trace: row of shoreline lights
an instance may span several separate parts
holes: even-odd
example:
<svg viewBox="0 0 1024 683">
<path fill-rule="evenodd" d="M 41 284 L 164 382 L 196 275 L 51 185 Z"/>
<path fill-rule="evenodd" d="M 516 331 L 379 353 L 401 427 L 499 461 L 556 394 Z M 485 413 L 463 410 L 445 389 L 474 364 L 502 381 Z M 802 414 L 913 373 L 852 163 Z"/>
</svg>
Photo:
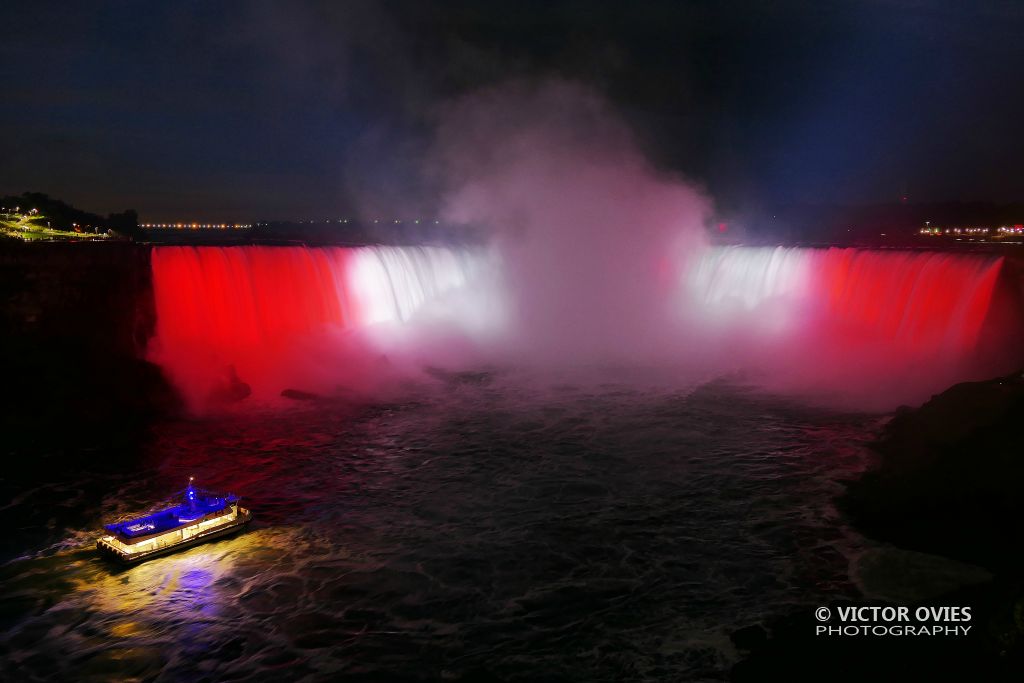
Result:
<svg viewBox="0 0 1024 683">
<path fill-rule="evenodd" d="M 953 228 L 944 230 L 939 228 L 924 228 L 920 230 L 920 234 L 929 235 L 954 234 L 986 234 L 991 230 L 988 228 L 982 228 Z"/>
<path fill-rule="evenodd" d="M 151 229 L 155 228 L 186 229 L 243 229 L 253 227 L 247 224 L 208 224 L 186 223 L 168 223 L 166 224 L 140 224 L 140 228 Z"/>
<path fill-rule="evenodd" d="M 411 221 L 404 221 L 400 219 L 389 220 L 373 219 L 373 224 L 378 224 L 382 222 L 398 224 L 405 222 L 411 222 L 415 224 L 425 223 L 429 223 L 432 221 L 426 220 L 415 219 Z M 333 222 L 329 219 L 319 221 L 312 220 L 306 221 L 298 221 L 299 224 L 309 224 L 328 223 Z M 350 219 L 338 219 L 334 222 L 340 223 L 348 223 Z M 440 220 L 433 220 L 433 224 L 440 224 Z"/>
<path fill-rule="evenodd" d="M 144 223 L 139 226 L 145 229 L 247 229 L 253 227 L 251 224 L 209 224 L 187 223 Z M 308 223 L 308 224 L 325 223 L 331 223 L 330 219 L 323 221 L 298 221 L 299 224 Z M 415 224 L 428 223 L 431 221 L 421 221 L 419 218 L 412 221 Z M 350 219 L 337 219 L 337 223 L 348 223 Z M 397 224 L 404 222 L 399 219 L 395 219 L 392 223 Z M 374 218 L 373 223 L 378 224 L 382 220 Z M 433 224 L 440 224 L 440 220 L 434 220 Z M 262 223 L 258 225 L 265 225 L 268 223 Z"/>
<path fill-rule="evenodd" d="M 954 234 L 958 235 L 963 234 L 987 234 L 992 230 L 989 228 L 977 227 L 975 228 L 950 228 L 945 230 L 938 228 L 924 228 L 920 229 L 919 234 L 926 235 L 940 235 L 944 234 L 949 235 Z M 1005 234 L 1020 234 L 1024 233 L 1024 225 L 1005 226 L 998 228 L 998 232 Z"/>
</svg>

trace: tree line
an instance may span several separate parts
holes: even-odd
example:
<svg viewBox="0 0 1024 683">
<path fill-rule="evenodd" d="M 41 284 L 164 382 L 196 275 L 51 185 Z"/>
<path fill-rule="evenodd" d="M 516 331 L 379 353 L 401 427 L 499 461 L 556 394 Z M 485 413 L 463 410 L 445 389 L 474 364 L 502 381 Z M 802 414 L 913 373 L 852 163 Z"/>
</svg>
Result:
<svg viewBox="0 0 1024 683">
<path fill-rule="evenodd" d="M 103 231 L 111 229 L 123 234 L 133 235 L 138 232 L 138 213 L 131 208 L 118 213 L 109 213 L 106 217 L 79 209 L 63 201 L 55 199 L 44 193 L 34 192 L 26 192 L 19 195 L 8 195 L 0 198 L 0 206 L 7 212 L 14 212 L 16 208 L 20 214 L 27 214 L 34 209 L 49 221 L 52 228 L 64 230 L 73 230 L 76 226 L 90 233 L 95 227 Z"/>
</svg>

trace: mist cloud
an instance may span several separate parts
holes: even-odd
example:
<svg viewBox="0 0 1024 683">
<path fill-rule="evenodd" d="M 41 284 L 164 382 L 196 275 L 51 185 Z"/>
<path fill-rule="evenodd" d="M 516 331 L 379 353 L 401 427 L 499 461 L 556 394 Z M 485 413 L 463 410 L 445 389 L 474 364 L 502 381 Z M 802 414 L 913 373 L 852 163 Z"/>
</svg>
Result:
<svg viewBox="0 0 1024 683">
<path fill-rule="evenodd" d="M 639 151 L 633 134 L 601 95 L 578 83 L 551 79 L 536 81 L 513 81 L 464 96 L 443 107 L 431 162 L 432 181 L 442 188 L 443 217 L 486 231 L 501 256 L 516 340 L 541 358 L 592 361 L 634 359 L 662 351 L 674 269 L 684 253 L 704 243 L 704 224 L 712 208 L 707 197 L 693 185 L 655 170 Z"/>
</svg>

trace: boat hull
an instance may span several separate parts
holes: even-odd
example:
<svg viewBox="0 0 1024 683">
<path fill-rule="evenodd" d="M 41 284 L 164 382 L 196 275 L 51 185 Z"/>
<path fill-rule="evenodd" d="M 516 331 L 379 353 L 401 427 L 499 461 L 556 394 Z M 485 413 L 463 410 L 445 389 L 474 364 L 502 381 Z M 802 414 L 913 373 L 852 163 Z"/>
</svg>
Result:
<svg viewBox="0 0 1024 683">
<path fill-rule="evenodd" d="M 144 552 L 134 553 L 127 553 L 102 539 L 97 542 L 97 548 L 100 554 L 125 566 L 135 565 L 157 557 L 174 553 L 214 540 L 230 536 L 243 530 L 252 520 L 252 514 L 250 510 L 240 508 L 239 513 L 232 521 L 208 530 L 182 541 Z"/>
</svg>

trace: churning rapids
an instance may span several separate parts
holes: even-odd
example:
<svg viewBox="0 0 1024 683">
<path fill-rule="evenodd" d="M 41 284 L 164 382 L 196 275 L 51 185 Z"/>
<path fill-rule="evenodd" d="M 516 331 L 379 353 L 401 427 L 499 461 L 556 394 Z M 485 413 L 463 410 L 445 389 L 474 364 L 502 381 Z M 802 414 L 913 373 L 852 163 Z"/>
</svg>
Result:
<svg viewBox="0 0 1024 683">
<path fill-rule="evenodd" d="M 42 465 L 41 484 L 3 503 L 16 508 L 21 527 L 8 537 L 2 651 L 22 680 L 190 679 L 255 680 L 273 670 L 280 681 L 333 672 L 368 680 L 476 680 L 485 673 L 512 680 L 674 680 L 701 675 L 722 675 L 736 658 L 728 632 L 793 608 L 856 594 L 847 565 L 866 543 L 839 519 L 831 503 L 840 479 L 859 472 L 867 458 L 861 444 L 876 428 L 878 417 L 813 410 L 721 381 L 683 389 L 665 386 L 661 374 L 606 370 L 598 383 L 569 376 L 536 378 L 517 371 L 441 376 L 407 386 L 391 401 L 369 405 L 342 404 L 159 425 L 148 442 L 123 453 L 72 453 L 73 470 Z M 91 549 L 101 520 L 145 507 L 177 487 L 192 473 L 206 485 L 241 491 L 258 516 L 251 532 L 122 571 L 112 570 Z"/>
<path fill-rule="evenodd" d="M 656 271 L 644 317 L 608 293 L 617 333 L 638 343 L 633 363 L 564 362 L 551 346 L 566 341 L 548 329 L 534 329 L 549 345 L 527 350 L 510 343 L 505 362 L 478 352 L 513 329 L 560 321 L 587 322 L 569 306 L 543 309 L 497 295 L 507 274 L 525 272 L 486 253 L 429 248 L 302 249 L 304 248 L 158 248 L 152 256 L 158 328 L 151 352 L 196 410 L 196 418 L 155 424 L 147 437 L 123 447 L 26 458 L 27 476 L 0 501 L 12 523 L 5 531 L 0 653 L 21 680 L 89 679 L 233 680 L 294 680 L 309 675 L 380 679 L 659 680 L 723 676 L 736 657 L 729 631 L 798 609 L 858 594 L 850 566 L 871 544 L 848 527 L 831 503 L 843 480 L 863 470 L 883 413 L 805 400 L 812 384 L 777 382 L 803 368 L 834 393 L 848 384 L 850 368 L 865 384 L 940 389 L 977 358 L 997 307 L 1002 260 L 962 255 L 881 253 L 853 250 L 721 249 Z M 103 563 L 91 549 L 101 521 L 144 508 L 180 487 L 190 474 L 207 487 L 241 493 L 257 516 L 252 531 L 120 572 Z M 643 326 L 665 312 L 662 336 Z M 309 402 L 281 406 L 286 388 Z M 211 395 L 227 405 L 210 411 Z"/>
</svg>

